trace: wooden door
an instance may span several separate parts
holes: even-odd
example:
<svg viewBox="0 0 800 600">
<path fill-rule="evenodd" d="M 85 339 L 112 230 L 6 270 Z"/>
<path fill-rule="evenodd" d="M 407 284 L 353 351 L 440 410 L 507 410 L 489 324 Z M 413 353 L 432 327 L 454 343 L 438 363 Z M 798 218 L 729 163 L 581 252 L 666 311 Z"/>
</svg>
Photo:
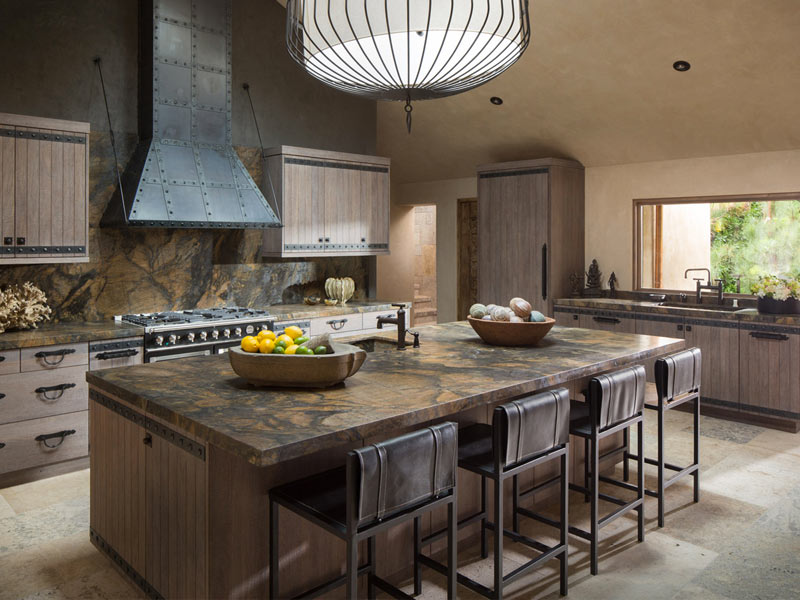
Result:
<svg viewBox="0 0 800 600">
<path fill-rule="evenodd" d="M 322 168 L 324 172 L 324 222 L 326 251 L 337 252 L 354 252 L 358 250 L 361 243 L 361 239 L 366 237 L 364 222 L 368 215 L 363 214 L 362 178 L 365 172 L 354 168 L 347 168 L 347 164 L 337 165 L 331 162 L 331 166 L 326 166 Z"/>
<path fill-rule="evenodd" d="M 0 134 L 0 256 L 10 258 L 14 257 L 15 235 L 15 150 L 14 127 L 2 126 Z"/>
<path fill-rule="evenodd" d="M 207 594 L 206 552 L 206 486 L 205 453 L 199 445 L 182 445 L 186 440 L 182 435 L 156 424 L 148 428 L 152 441 L 146 452 L 146 563 L 145 578 L 164 598 L 204 598 Z"/>
<path fill-rule="evenodd" d="M 362 227 L 359 241 L 366 249 L 377 252 L 388 252 L 389 239 L 390 205 L 389 172 L 387 167 L 386 172 L 373 170 L 361 172 L 360 220 Z"/>
<path fill-rule="evenodd" d="M 534 309 L 549 314 L 549 299 L 544 298 L 546 285 L 543 249 L 548 243 L 549 219 L 548 176 L 547 171 L 520 175 L 507 175 L 499 173 L 484 173 L 479 176 L 478 191 L 478 245 L 479 249 L 478 284 L 478 298 L 480 302 L 505 305 L 514 297 L 522 297 L 529 301 Z"/>
<path fill-rule="evenodd" d="M 284 226 L 283 231 L 284 252 L 302 254 L 323 250 L 325 233 L 324 174 L 324 168 L 295 161 L 290 157 L 285 160 L 283 187 L 284 192 L 283 211 Z"/>
<path fill-rule="evenodd" d="M 701 349 L 702 359 L 701 397 L 719 401 L 735 407 L 739 402 L 739 338 L 738 325 L 734 323 L 692 320 L 687 318 L 684 328 L 687 348 L 696 347 Z"/>
<path fill-rule="evenodd" d="M 800 418 L 800 331 L 786 328 L 768 327 L 749 328 L 743 325 L 739 332 L 739 364 L 740 404 L 742 409 L 754 408 L 769 413 L 796 418 Z"/>
<path fill-rule="evenodd" d="M 457 320 L 466 319 L 470 307 L 478 301 L 478 204 L 477 199 L 459 200 L 457 217 L 458 253 L 458 309 Z"/>
<path fill-rule="evenodd" d="M 653 315 L 637 315 L 635 323 L 635 333 L 643 335 L 646 335 L 684 339 L 684 323 L 682 317 L 657 317 Z M 653 358 L 648 360 L 643 363 L 646 370 L 647 381 L 654 382 L 654 364 L 657 359 Z"/>
<path fill-rule="evenodd" d="M 613 313 L 604 313 L 595 314 L 581 314 L 579 319 L 580 327 L 584 328 L 608 331 L 614 331 L 622 333 L 636 333 L 636 318 L 624 316 Z"/>
</svg>

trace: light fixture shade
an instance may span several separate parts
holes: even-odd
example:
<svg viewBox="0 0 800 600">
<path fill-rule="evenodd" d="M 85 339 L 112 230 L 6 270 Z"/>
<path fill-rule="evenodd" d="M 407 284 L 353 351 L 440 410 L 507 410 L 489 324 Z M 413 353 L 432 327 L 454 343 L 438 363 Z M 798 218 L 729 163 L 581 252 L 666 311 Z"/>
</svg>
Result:
<svg viewBox="0 0 800 600">
<path fill-rule="evenodd" d="M 530 26 L 527 0 L 287 0 L 287 46 L 292 57 L 310 74 L 329 86 L 373 99 L 411 101 L 449 96 L 475 88 L 499 75 L 517 61 L 530 43 Z"/>
</svg>

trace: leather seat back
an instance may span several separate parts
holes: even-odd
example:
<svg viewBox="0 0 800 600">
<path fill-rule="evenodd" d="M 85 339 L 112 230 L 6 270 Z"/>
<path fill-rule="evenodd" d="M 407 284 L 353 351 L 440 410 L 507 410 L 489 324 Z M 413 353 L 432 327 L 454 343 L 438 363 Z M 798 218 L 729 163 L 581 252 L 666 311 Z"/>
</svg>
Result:
<svg viewBox="0 0 800 600">
<path fill-rule="evenodd" d="M 440 495 L 455 488 L 458 450 L 458 431 L 456 423 L 446 422 L 379 443 L 355 450 L 349 454 L 349 460 L 355 461 L 352 472 L 358 475 L 356 520 L 359 525 L 387 517 Z"/>
<path fill-rule="evenodd" d="M 615 372 L 598 376 L 591 379 L 589 386 L 589 401 L 594 404 L 598 420 L 598 425 L 601 430 L 631 418 L 643 410 L 645 394 L 645 368 L 639 364 Z"/>
<path fill-rule="evenodd" d="M 701 381 L 701 352 L 699 348 L 693 348 L 661 358 L 656 361 L 654 370 L 657 389 L 659 396 L 666 400 L 671 400 L 679 396 L 690 393 L 699 392 Z"/>
<path fill-rule="evenodd" d="M 569 392 L 564 388 L 559 388 L 510 402 L 495 408 L 493 416 L 493 428 L 499 428 L 501 448 L 494 450 L 500 453 L 501 461 L 504 467 L 512 465 L 541 454 L 567 443 L 569 435 L 570 409 Z"/>
</svg>

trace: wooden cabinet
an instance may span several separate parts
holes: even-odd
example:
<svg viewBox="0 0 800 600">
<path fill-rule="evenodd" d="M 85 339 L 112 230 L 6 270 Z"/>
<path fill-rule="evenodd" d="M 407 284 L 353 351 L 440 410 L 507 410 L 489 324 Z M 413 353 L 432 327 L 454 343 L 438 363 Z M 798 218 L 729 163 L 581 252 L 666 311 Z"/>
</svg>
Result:
<svg viewBox="0 0 800 600">
<path fill-rule="evenodd" d="M 683 317 L 674 317 L 665 315 L 649 314 L 637 314 L 635 324 L 635 333 L 643 335 L 646 335 L 684 339 L 684 321 Z M 654 382 L 654 369 L 655 359 L 649 359 L 643 363 L 645 367 L 647 381 Z"/>
<path fill-rule="evenodd" d="M 635 333 L 635 318 L 631 316 L 611 311 L 596 311 L 592 314 L 580 314 L 580 327 L 592 329 L 625 333 Z"/>
<path fill-rule="evenodd" d="M 267 151 L 264 188 L 266 196 L 271 203 L 275 202 L 284 227 L 264 231 L 262 255 L 272 257 L 388 254 L 389 232 L 389 195 L 390 161 L 385 158 L 282 146 Z"/>
<path fill-rule="evenodd" d="M 569 291 L 569 275 L 574 272 L 582 273 L 584 269 L 584 172 L 582 164 L 554 158 L 487 165 L 478 168 L 478 301 L 482 303 L 506 304 L 513 296 L 523 297 L 545 315 L 553 315 L 553 299 L 566 296 Z"/>
<path fill-rule="evenodd" d="M 709 399 L 719 404 L 738 408 L 739 398 L 739 323 L 721 320 L 717 321 L 686 319 L 684 328 L 687 348 L 698 347 L 702 353 L 701 395 L 705 399 Z"/>
<path fill-rule="evenodd" d="M 742 323 L 738 332 L 739 338 L 739 354 L 738 369 L 740 392 L 740 405 L 743 410 L 752 410 L 796 419 L 800 418 L 800 329 L 784 327 Z"/>
<path fill-rule="evenodd" d="M 571 311 L 567 308 L 563 307 L 555 307 L 554 312 L 554 316 L 557 325 L 567 327 L 580 327 L 580 313 L 577 311 Z"/>
<path fill-rule="evenodd" d="M 0 244 L 0 264 L 88 262 L 88 192 L 89 124 L 0 113 Z"/>
</svg>

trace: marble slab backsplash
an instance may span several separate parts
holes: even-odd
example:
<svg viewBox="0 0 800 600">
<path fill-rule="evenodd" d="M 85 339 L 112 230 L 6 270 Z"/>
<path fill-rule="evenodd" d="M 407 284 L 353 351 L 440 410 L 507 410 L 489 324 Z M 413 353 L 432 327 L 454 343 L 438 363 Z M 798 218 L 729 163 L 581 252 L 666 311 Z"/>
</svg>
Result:
<svg viewBox="0 0 800 600">
<path fill-rule="evenodd" d="M 263 259 L 259 257 L 262 233 L 258 230 L 208 230 L 99 228 L 100 219 L 115 189 L 112 153 L 108 133 L 91 133 L 90 162 L 89 263 L 42 265 L 0 266 L 0 286 L 31 281 L 46 293 L 55 321 L 88 320 L 106 320 L 117 314 L 226 305 L 258 306 L 301 302 L 304 295 L 321 294 L 326 277 L 352 277 L 356 283 L 355 300 L 365 299 L 370 257 L 339 257 L 307 259 Z M 237 151 L 256 182 L 260 181 L 262 169 L 259 149 L 238 147 Z M 118 151 L 124 168 L 136 142 L 136 136 L 118 136 Z"/>
</svg>

